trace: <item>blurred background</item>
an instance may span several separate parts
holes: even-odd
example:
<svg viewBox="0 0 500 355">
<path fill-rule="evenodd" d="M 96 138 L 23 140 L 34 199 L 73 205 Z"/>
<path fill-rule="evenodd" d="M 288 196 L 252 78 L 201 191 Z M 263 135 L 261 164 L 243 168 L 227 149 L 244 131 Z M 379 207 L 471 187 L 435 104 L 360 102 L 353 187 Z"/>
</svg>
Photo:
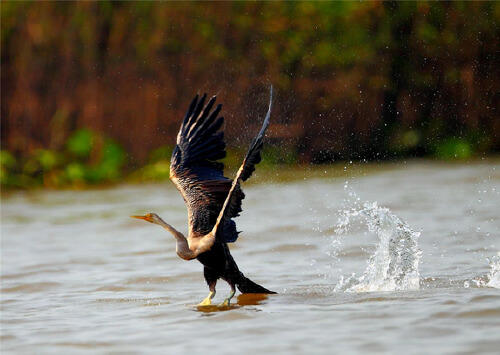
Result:
<svg viewBox="0 0 500 355">
<path fill-rule="evenodd" d="M 98 2 L 1 2 L 1 185 L 8 188 L 80 186 L 126 180 L 160 180 L 168 177 L 169 160 L 178 126 L 195 93 L 217 94 L 223 104 L 229 167 L 238 164 L 252 136 L 258 129 L 267 108 L 269 84 L 273 84 L 277 92 L 263 165 L 327 164 L 344 160 L 373 161 L 427 157 L 444 160 L 465 160 L 497 153 L 500 149 L 499 95 L 500 91 L 500 2 L 213 2 L 209 3 L 121 2 L 102 1 Z"/>
</svg>

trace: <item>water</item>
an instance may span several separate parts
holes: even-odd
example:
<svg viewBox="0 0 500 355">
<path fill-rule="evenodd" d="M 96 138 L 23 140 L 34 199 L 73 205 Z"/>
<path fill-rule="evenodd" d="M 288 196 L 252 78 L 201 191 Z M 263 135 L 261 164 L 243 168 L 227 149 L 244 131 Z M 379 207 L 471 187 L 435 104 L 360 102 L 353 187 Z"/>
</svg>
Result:
<svg viewBox="0 0 500 355">
<path fill-rule="evenodd" d="M 412 230 L 406 223 L 402 221 L 387 208 L 379 207 L 376 202 L 371 203 L 364 203 L 361 208 L 352 208 L 341 211 L 337 230 L 337 235 L 342 236 L 357 217 L 361 217 L 369 232 L 375 234 L 379 240 L 375 251 L 369 259 L 367 268 L 360 278 L 354 274 L 345 279 L 342 275 L 335 291 L 361 292 L 394 291 L 418 290 L 420 285 L 420 277 L 418 269 L 421 252 L 417 247 L 417 241 L 420 233 Z M 358 206 L 359 197 L 353 203 Z M 354 192 L 350 192 L 351 197 Z"/>
<path fill-rule="evenodd" d="M 491 259 L 490 264 L 490 272 L 487 278 L 487 281 L 486 286 L 487 286 L 500 289 L 500 251 L 496 256 Z M 480 284 L 478 285 L 482 286 L 485 284 Z"/>
<path fill-rule="evenodd" d="M 351 166 L 347 166 L 344 178 L 327 178 L 246 186 L 243 215 L 237 220 L 239 229 L 244 231 L 231 249 L 236 261 L 248 277 L 280 294 L 266 297 L 239 297 L 231 308 L 198 309 L 195 305 L 208 294 L 198 261 L 185 262 L 175 255 L 173 239 L 159 227 L 128 218 L 133 213 L 156 212 L 179 229 L 186 230 L 186 211 L 180 196 L 172 185 L 125 186 L 102 190 L 16 193 L 2 198 L 1 353 L 207 353 L 333 353 L 497 353 L 500 346 L 500 221 L 498 217 L 500 166 L 496 162 L 450 165 L 427 162 L 415 162 L 410 164 L 391 165 L 374 173 L 350 176 Z M 221 302 L 230 290 L 221 280 L 215 301 Z"/>
</svg>

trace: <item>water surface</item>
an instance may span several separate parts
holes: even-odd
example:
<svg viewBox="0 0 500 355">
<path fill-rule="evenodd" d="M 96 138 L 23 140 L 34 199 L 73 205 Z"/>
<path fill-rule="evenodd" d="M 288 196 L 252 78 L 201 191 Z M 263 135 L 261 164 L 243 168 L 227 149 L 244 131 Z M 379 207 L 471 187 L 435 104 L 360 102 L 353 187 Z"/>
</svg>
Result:
<svg viewBox="0 0 500 355">
<path fill-rule="evenodd" d="M 128 218 L 132 213 L 155 212 L 182 231 L 186 231 L 186 211 L 181 197 L 170 183 L 86 191 L 18 192 L 2 198 L 1 353 L 200 353 L 213 352 L 222 353 L 365 353 L 496 353 L 500 347 L 500 294 L 498 277 L 500 241 L 500 166 L 497 162 L 447 165 L 430 162 L 415 162 L 410 164 L 392 165 L 375 173 L 351 175 L 349 165 L 343 177 L 308 178 L 287 182 L 245 186 L 244 213 L 237 219 L 238 229 L 243 231 L 231 250 L 240 268 L 248 277 L 280 294 L 266 297 L 239 296 L 231 308 L 199 308 L 195 306 L 208 293 L 198 261 L 185 262 L 176 256 L 173 238 L 157 226 Z M 215 301 L 221 302 L 230 290 L 221 280 Z"/>
</svg>

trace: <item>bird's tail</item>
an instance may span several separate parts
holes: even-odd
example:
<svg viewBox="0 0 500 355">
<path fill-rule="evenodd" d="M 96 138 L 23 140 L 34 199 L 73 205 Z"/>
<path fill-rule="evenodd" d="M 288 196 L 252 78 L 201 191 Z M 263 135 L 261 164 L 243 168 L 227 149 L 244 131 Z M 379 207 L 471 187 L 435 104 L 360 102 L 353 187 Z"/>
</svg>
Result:
<svg viewBox="0 0 500 355">
<path fill-rule="evenodd" d="M 251 293 L 272 294 L 276 294 L 276 292 L 272 291 L 269 290 L 259 285 L 247 278 L 242 274 L 240 274 L 240 278 L 236 284 L 237 287 L 241 293 Z"/>
</svg>

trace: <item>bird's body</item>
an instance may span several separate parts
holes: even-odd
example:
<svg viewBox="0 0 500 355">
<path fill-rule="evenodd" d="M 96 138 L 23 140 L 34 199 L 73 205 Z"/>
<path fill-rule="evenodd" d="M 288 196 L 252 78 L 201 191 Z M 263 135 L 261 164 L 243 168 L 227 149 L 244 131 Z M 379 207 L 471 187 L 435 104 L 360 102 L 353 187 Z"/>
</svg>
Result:
<svg viewBox="0 0 500 355">
<path fill-rule="evenodd" d="M 177 241 L 176 252 L 182 259 L 189 260 L 196 258 L 204 265 L 204 275 L 211 293 L 200 305 L 209 305 L 215 293 L 215 286 L 218 279 L 222 279 L 229 283 L 232 291 L 224 303 L 228 305 L 237 287 L 243 293 L 274 293 L 246 278 L 239 270 L 231 254 L 227 243 L 236 242 L 239 233 L 233 220 L 242 211 L 241 204 L 245 196 L 239 184 L 249 178 L 255 169 L 255 165 L 261 160 L 260 154 L 263 138 L 269 122 L 272 98 L 272 87 L 271 89 L 271 99 L 266 117 L 259 133 L 252 142 L 249 150 L 233 181 L 223 175 L 224 165 L 218 161 L 226 155 L 222 128 L 223 118 L 218 116 L 221 109 L 220 103 L 211 113 L 215 100 L 215 96 L 204 106 L 206 94 L 200 99 L 196 96 L 189 108 L 177 136 L 177 143 L 172 155 L 170 173 L 170 178 L 181 194 L 188 209 L 189 231 L 187 238 L 155 214 L 148 214 L 144 216 L 134 216 L 160 225 L 172 233 Z"/>
</svg>

